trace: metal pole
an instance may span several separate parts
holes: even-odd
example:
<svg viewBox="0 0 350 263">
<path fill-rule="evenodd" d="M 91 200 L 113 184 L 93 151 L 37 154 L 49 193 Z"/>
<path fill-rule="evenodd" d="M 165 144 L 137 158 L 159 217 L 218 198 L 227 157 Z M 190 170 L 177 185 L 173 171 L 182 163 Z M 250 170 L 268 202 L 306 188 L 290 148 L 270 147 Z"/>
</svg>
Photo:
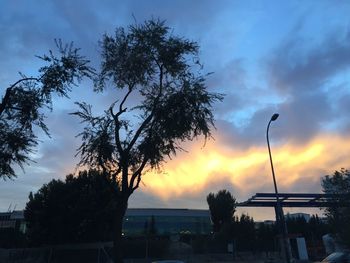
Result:
<svg viewBox="0 0 350 263">
<path fill-rule="evenodd" d="M 271 150 L 269 140 L 269 130 L 271 122 L 276 120 L 279 116 L 276 112 L 271 118 L 269 122 L 267 127 L 266 134 L 268 149 L 273 180 L 276 197 L 276 222 L 282 235 L 283 240 L 283 244 L 286 260 L 287 263 L 291 263 L 291 251 L 290 244 L 288 238 L 288 234 L 286 224 L 282 207 L 279 197 L 279 195 L 276 181 L 273 163 L 272 158 Z"/>
</svg>

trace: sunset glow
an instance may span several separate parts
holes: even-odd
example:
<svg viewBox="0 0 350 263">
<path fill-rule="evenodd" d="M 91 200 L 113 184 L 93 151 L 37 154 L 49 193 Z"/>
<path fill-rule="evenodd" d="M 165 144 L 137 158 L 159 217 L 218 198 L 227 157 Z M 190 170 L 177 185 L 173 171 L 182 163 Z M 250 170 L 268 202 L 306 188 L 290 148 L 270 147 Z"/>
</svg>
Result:
<svg viewBox="0 0 350 263">
<path fill-rule="evenodd" d="M 182 196 L 195 195 L 202 191 L 211 184 L 219 181 L 232 183 L 222 187 L 229 189 L 233 186 L 238 187 L 243 193 L 252 194 L 265 188 L 272 190 L 272 180 L 267 148 L 263 147 L 246 150 L 235 150 L 233 145 L 231 151 L 221 150 L 220 141 L 209 142 L 205 148 L 198 144 L 189 149 L 189 153 L 183 153 L 166 164 L 161 172 L 150 172 L 145 175 L 143 180 L 146 185 L 142 187 L 142 191 L 148 192 L 166 200 L 175 196 Z M 321 177 L 346 165 L 349 160 L 350 140 L 338 136 L 324 135 L 314 139 L 304 146 L 295 146 L 288 144 L 273 147 L 273 157 L 278 183 L 283 192 L 305 192 L 309 191 L 306 184 L 303 188 L 303 182 L 307 180 L 313 182 L 320 181 Z"/>
<path fill-rule="evenodd" d="M 269 121 L 275 112 L 281 116 L 271 124 L 270 141 L 279 192 L 321 192 L 321 177 L 343 168 L 350 169 L 350 0 L 330 1 L 299 0 L 280 1 L 276 0 L 266 1 L 156 1 L 122 0 L 103 3 L 94 0 L 58 1 L 5 1 L 0 10 L 0 35 L 2 40 L 0 51 L 0 97 L 4 96 L 6 89 L 20 78 L 19 71 L 28 76 L 38 76 L 38 69 L 46 64 L 34 56 L 57 51 L 54 39 L 62 39 L 63 44 L 73 42 L 79 52 L 99 73 L 101 62 L 100 45 L 103 35 L 114 35 L 116 28 L 139 24 L 151 18 L 164 20 L 172 35 L 197 43 L 199 48 L 198 56 L 207 91 L 225 95 L 223 101 L 211 104 L 215 126 L 212 130 L 213 139 L 206 141 L 201 137 L 192 142 L 180 142 L 179 146 L 187 150 L 178 153 L 165 163 L 160 171 L 144 171 L 140 186 L 130 197 L 128 205 L 135 208 L 209 208 L 205 199 L 208 193 L 227 189 L 240 201 L 244 201 L 256 193 L 274 191 L 265 132 Z M 118 89 L 111 80 L 104 92 L 95 93 L 93 81 L 85 79 L 68 93 L 70 98 L 53 97 L 53 112 L 48 111 L 45 121 L 52 137 L 37 132 L 39 143 L 31 155 L 34 162 L 24 165 L 24 171 L 18 167 L 18 178 L 0 183 L 0 211 L 7 211 L 10 205 L 16 204 L 17 209 L 24 209 L 30 192 L 35 192 L 53 179 L 61 179 L 86 167 L 77 168 L 80 158 L 77 150 L 82 142 L 81 137 L 76 137 L 85 127 L 77 117 L 69 114 L 78 110 L 76 102 L 85 102 L 92 105 L 92 112 L 95 117 L 108 109 L 114 101 L 122 101 L 128 90 Z M 119 117 L 134 126 L 127 130 L 132 133 L 137 130 L 143 117 L 130 110 L 139 104 L 140 95 L 130 95 L 124 106 L 128 109 Z M 262 209 L 259 218 L 274 218 L 274 210 Z M 258 209 L 246 210 L 255 217 Z M 199 68 L 192 68 L 196 74 Z"/>
</svg>

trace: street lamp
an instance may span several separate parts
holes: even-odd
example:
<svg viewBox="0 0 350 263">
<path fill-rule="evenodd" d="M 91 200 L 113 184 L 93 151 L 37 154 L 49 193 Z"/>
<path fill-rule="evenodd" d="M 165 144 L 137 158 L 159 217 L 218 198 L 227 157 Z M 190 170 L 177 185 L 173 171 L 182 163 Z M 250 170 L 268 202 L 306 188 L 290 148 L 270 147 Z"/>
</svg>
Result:
<svg viewBox="0 0 350 263">
<path fill-rule="evenodd" d="M 276 197 L 276 203 L 277 203 L 275 208 L 276 218 L 276 222 L 279 228 L 283 238 L 283 246 L 287 263 L 291 263 L 291 253 L 290 244 L 288 238 L 288 234 L 286 224 L 282 207 L 279 197 L 279 195 L 276 181 L 274 169 L 271 152 L 269 140 L 269 130 L 271 122 L 277 120 L 280 114 L 276 113 L 274 114 L 273 114 L 267 126 L 266 135 L 268 148 L 271 167 L 274 186 Z"/>
</svg>

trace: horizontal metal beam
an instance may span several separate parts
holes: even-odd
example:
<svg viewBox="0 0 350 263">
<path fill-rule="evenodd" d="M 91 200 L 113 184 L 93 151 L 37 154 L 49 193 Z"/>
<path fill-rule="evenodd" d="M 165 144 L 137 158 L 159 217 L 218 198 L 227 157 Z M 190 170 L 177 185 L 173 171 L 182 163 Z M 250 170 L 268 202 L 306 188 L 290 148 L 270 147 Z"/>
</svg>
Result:
<svg viewBox="0 0 350 263">
<path fill-rule="evenodd" d="M 281 206 L 286 207 L 324 207 L 339 206 L 339 204 L 338 203 L 322 202 L 317 203 L 301 202 L 283 202 L 282 201 Z M 252 202 L 246 202 L 238 203 L 237 206 L 240 207 L 275 207 L 277 206 L 277 202 L 275 201 L 254 201 Z"/>
<path fill-rule="evenodd" d="M 282 207 L 350 207 L 350 195 L 334 194 L 307 193 L 279 193 L 280 202 Z M 276 194 L 272 193 L 256 193 L 256 194 L 244 202 L 236 204 L 241 207 L 277 207 L 277 201 Z M 339 198 L 343 202 L 338 202 Z"/>
</svg>

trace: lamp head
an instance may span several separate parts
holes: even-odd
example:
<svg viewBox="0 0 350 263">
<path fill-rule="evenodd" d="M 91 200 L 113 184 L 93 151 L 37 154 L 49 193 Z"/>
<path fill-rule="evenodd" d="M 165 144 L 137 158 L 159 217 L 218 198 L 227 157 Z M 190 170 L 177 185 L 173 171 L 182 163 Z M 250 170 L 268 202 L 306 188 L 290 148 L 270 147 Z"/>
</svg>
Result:
<svg viewBox="0 0 350 263">
<path fill-rule="evenodd" d="M 279 115 L 280 114 L 276 113 L 272 115 L 271 120 L 271 121 L 275 121 L 279 116 Z"/>
</svg>

